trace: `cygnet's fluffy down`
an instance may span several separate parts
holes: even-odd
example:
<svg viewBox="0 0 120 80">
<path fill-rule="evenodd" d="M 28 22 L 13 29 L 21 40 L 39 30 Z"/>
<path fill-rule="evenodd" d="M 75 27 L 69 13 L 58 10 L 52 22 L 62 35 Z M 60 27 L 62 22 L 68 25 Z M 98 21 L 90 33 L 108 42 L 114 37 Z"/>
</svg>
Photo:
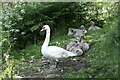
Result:
<svg viewBox="0 0 120 80">
<path fill-rule="evenodd" d="M 79 46 L 83 51 L 87 51 L 89 48 L 89 44 L 82 42 L 81 43 L 80 41 Z"/>
</svg>

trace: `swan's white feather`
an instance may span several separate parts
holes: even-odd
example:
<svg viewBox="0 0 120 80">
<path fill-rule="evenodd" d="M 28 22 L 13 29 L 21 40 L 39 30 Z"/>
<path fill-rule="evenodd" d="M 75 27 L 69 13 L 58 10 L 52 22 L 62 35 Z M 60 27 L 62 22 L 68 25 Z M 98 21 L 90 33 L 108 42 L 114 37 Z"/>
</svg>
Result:
<svg viewBox="0 0 120 80">
<path fill-rule="evenodd" d="M 75 54 L 64 49 L 56 46 L 48 46 L 50 39 L 50 27 L 48 25 L 44 25 L 42 30 L 40 31 L 46 30 L 46 37 L 44 43 L 43 43 L 41 51 L 44 57 L 51 59 L 56 60 L 64 58 L 73 57 L 71 56 L 75 56 L 78 54 Z"/>
<path fill-rule="evenodd" d="M 52 59 L 56 59 L 67 58 L 71 56 L 76 56 L 76 54 L 70 52 L 62 48 L 55 46 L 48 46 L 46 50 L 43 54 L 45 57 Z"/>
</svg>

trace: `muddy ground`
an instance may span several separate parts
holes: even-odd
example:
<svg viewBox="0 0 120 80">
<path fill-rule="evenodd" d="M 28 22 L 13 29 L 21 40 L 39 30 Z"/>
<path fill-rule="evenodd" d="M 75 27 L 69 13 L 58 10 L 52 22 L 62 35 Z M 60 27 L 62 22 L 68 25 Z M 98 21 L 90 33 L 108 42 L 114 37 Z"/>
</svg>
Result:
<svg viewBox="0 0 120 80">
<path fill-rule="evenodd" d="M 24 78 L 57 78 L 55 77 L 60 78 L 58 77 L 62 78 L 64 74 L 66 74 L 70 73 L 74 71 L 75 72 L 80 72 L 80 71 L 89 67 L 88 62 L 88 61 L 77 60 L 72 58 L 71 60 L 71 58 L 69 59 L 62 60 L 58 62 L 56 68 L 50 69 L 51 63 L 46 61 L 50 61 L 47 59 L 43 60 L 39 59 L 35 60 L 32 62 L 26 61 L 22 63 L 20 72 L 19 73 L 19 74 L 24 76 Z"/>
</svg>

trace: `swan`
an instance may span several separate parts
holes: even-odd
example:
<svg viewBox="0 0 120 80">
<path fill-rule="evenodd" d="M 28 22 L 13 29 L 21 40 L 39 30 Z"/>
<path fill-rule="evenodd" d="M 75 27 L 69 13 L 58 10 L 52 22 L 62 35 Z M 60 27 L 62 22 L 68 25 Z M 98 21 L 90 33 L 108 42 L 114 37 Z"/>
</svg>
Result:
<svg viewBox="0 0 120 80">
<path fill-rule="evenodd" d="M 78 42 L 80 41 L 77 40 L 75 40 L 71 42 L 67 45 L 67 50 L 78 55 L 79 57 L 82 53 L 83 55 L 83 53 L 82 49 L 77 46 L 79 46 Z"/>
<path fill-rule="evenodd" d="M 57 61 L 61 59 L 70 57 L 75 56 L 77 56 L 77 54 L 75 54 L 64 49 L 60 47 L 56 46 L 48 46 L 50 39 L 50 29 L 49 25 L 45 25 L 43 26 L 41 31 L 47 30 L 46 31 L 46 35 L 45 40 L 42 46 L 41 51 L 42 55 L 47 58 L 51 60 L 53 60 Z"/>
<path fill-rule="evenodd" d="M 81 25 L 79 29 L 81 30 L 85 30 L 85 29 L 84 25 Z"/>
<path fill-rule="evenodd" d="M 87 29 L 89 30 L 93 30 L 102 29 L 100 27 L 93 25 L 96 23 L 92 21 L 91 20 L 89 24 L 91 24 L 91 26 Z"/>
<path fill-rule="evenodd" d="M 71 49 L 78 41 L 79 40 L 74 40 L 68 44 L 66 48 L 67 51 L 71 51 Z"/>
<path fill-rule="evenodd" d="M 68 35 L 73 35 L 75 37 L 79 37 L 81 42 L 82 39 L 83 41 L 84 36 L 87 32 L 87 30 L 78 29 L 70 28 L 69 29 Z M 82 24 L 82 29 L 84 27 Z"/>
<path fill-rule="evenodd" d="M 83 51 L 84 52 L 88 50 L 89 50 L 90 47 L 88 46 L 90 45 L 82 41 L 79 43 L 79 49 L 80 47 Z"/>
</svg>

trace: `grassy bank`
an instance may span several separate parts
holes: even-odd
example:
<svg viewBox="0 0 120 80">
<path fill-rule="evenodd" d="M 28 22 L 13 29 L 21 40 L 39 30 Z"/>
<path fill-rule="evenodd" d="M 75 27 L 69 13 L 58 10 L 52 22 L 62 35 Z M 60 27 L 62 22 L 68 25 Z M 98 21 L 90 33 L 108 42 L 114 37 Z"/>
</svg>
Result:
<svg viewBox="0 0 120 80">
<path fill-rule="evenodd" d="M 76 72 L 72 71 L 68 74 L 61 75 L 61 77 L 70 78 L 117 78 L 118 68 L 118 45 L 117 38 L 118 34 L 117 30 L 117 26 L 118 25 L 114 24 L 109 27 L 105 27 L 100 30 L 92 31 L 88 31 L 88 32 L 85 36 L 84 42 L 91 44 L 90 49 L 86 52 L 84 54 L 85 57 L 81 56 L 81 57 L 75 59 L 82 61 L 88 61 L 89 67 L 85 69 L 80 69 L 80 70 Z M 25 61 L 31 61 L 31 57 L 34 56 L 35 59 L 40 59 L 42 56 L 41 51 L 41 47 L 43 42 L 39 43 L 41 44 L 31 45 L 27 46 L 25 49 L 17 51 L 14 54 L 14 56 L 16 59 L 20 59 L 24 57 Z M 71 36 L 69 36 L 66 34 L 64 35 L 58 35 L 54 37 L 52 37 L 49 45 L 56 45 L 63 48 L 66 48 L 66 46 L 71 40 L 78 39 Z"/>
</svg>

